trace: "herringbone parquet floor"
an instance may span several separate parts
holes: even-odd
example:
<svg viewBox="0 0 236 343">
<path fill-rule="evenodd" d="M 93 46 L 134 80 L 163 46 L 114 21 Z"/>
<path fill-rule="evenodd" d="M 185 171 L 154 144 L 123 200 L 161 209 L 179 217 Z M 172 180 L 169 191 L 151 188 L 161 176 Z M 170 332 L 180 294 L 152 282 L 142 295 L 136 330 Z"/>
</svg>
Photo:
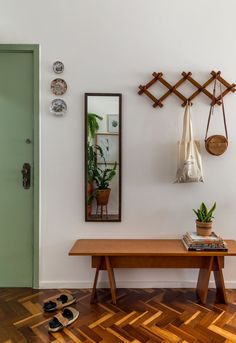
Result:
<svg viewBox="0 0 236 343">
<path fill-rule="evenodd" d="M 75 323 L 60 333 L 48 334 L 47 325 L 52 315 L 43 314 L 41 306 L 44 301 L 60 294 L 64 290 L 49 290 L 15 289 L 0 289 L 0 343 L 49 343 L 78 343 L 101 342 L 105 343 L 116 342 L 148 343 L 153 342 L 181 342 L 224 343 L 236 342 L 236 290 L 227 290 L 230 303 L 226 306 L 217 302 L 214 289 L 209 291 L 208 304 L 203 306 L 198 302 L 194 290 L 184 289 L 118 289 L 117 305 L 112 305 L 110 299 L 110 292 L 106 289 L 99 290 L 97 304 L 90 305 L 90 290 L 69 290 L 77 299 L 76 307 L 80 312 L 80 317 Z"/>
</svg>

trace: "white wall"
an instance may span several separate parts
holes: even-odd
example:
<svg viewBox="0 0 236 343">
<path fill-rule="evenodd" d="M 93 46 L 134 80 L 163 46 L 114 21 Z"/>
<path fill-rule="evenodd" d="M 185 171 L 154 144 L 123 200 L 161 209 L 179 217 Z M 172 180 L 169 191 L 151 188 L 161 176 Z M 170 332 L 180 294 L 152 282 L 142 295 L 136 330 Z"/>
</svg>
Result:
<svg viewBox="0 0 236 343">
<path fill-rule="evenodd" d="M 88 257 L 68 257 L 68 252 L 75 239 L 83 238 L 180 238 L 185 231 L 194 229 L 194 217 L 191 210 L 203 200 L 210 204 L 216 200 L 218 205 L 214 227 L 223 237 L 236 239 L 235 220 L 236 196 L 236 95 L 229 95 L 225 98 L 230 139 L 228 152 L 221 157 L 210 156 L 203 149 L 203 160 L 205 176 L 205 184 L 173 184 L 176 168 L 176 142 L 180 136 L 181 121 L 183 110 L 178 99 L 174 95 L 168 98 L 163 109 L 153 109 L 147 98 L 136 95 L 138 85 L 149 81 L 152 71 L 163 71 L 170 83 L 175 82 L 182 71 L 192 71 L 195 78 L 204 83 L 210 70 L 221 70 L 225 78 L 231 82 L 236 81 L 235 0 L 181 0 L 177 1 L 167 0 L 69 0 L 33 0 L 1 0 L 0 23 L 0 43 L 41 43 L 41 49 L 41 248 L 40 285 L 44 287 L 90 286 L 93 275 Z M 83 125 L 84 107 L 83 92 L 123 92 L 123 214 L 122 223 L 84 223 L 84 129 Z M 196 271 L 182 270 L 135 270 L 129 271 L 122 270 L 117 272 L 118 285 L 141 286 L 158 286 L 193 285 L 196 279 Z M 55 76 L 52 71 L 52 62 L 59 59 L 65 63 L 64 77 L 68 83 L 68 92 L 64 97 L 68 104 L 68 114 L 63 118 L 56 118 L 49 113 L 48 106 L 53 97 L 50 91 L 50 82 Z M 192 110 L 195 136 L 203 141 L 209 107 L 208 98 L 203 95 L 198 97 Z M 228 258 L 226 262 L 225 277 L 228 286 L 236 286 L 236 259 Z M 192 87 L 184 91 L 190 94 Z M 101 280 L 107 280 L 104 274 Z"/>
</svg>

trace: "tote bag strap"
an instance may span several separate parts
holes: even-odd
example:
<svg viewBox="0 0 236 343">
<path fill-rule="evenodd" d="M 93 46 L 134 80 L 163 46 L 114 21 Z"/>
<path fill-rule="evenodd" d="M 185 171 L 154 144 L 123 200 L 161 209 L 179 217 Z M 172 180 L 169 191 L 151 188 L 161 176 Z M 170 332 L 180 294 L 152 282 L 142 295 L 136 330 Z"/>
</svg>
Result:
<svg viewBox="0 0 236 343">
<path fill-rule="evenodd" d="M 181 142 L 192 141 L 193 139 L 193 132 L 191 119 L 190 112 L 190 105 L 188 101 L 185 108 L 183 123 L 183 129 L 182 138 Z"/>
<path fill-rule="evenodd" d="M 228 141 L 228 134 L 226 121 L 225 110 L 223 97 L 222 93 L 222 89 L 221 82 L 219 82 L 220 84 L 220 94 L 222 109 L 224 124 L 226 137 Z M 206 133 L 205 138 L 205 142 L 207 139 L 209 128 L 211 117 L 213 115 L 214 111 L 215 103 L 211 103 L 208 119 Z M 217 79 L 215 79 L 214 84 L 213 95 L 215 99 L 216 91 L 216 85 Z"/>
</svg>

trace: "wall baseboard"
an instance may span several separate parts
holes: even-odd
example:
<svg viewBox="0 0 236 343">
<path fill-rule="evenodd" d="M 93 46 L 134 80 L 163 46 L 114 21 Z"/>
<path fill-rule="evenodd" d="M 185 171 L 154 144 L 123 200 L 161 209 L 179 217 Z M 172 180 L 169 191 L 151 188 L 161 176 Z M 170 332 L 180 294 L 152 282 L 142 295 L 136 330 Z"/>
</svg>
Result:
<svg viewBox="0 0 236 343">
<path fill-rule="evenodd" d="M 117 288 L 196 288 L 197 281 L 116 281 Z M 66 288 L 92 288 L 92 282 L 90 281 L 40 281 L 39 284 L 39 288 L 43 289 Z M 236 281 L 225 281 L 226 288 L 236 289 Z M 98 288 L 109 288 L 109 283 L 107 282 L 98 282 Z M 215 288 L 215 282 L 210 280 L 209 284 L 209 288 Z"/>
</svg>

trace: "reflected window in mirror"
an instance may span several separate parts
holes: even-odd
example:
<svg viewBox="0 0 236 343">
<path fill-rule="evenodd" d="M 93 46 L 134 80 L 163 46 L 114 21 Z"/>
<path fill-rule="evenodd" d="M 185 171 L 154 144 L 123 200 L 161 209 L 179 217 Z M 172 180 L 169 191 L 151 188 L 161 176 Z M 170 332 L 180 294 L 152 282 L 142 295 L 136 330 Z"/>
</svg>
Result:
<svg viewBox="0 0 236 343">
<path fill-rule="evenodd" d="M 121 221 L 121 119 L 122 95 L 118 93 L 86 93 L 85 96 L 85 221 Z"/>
</svg>

